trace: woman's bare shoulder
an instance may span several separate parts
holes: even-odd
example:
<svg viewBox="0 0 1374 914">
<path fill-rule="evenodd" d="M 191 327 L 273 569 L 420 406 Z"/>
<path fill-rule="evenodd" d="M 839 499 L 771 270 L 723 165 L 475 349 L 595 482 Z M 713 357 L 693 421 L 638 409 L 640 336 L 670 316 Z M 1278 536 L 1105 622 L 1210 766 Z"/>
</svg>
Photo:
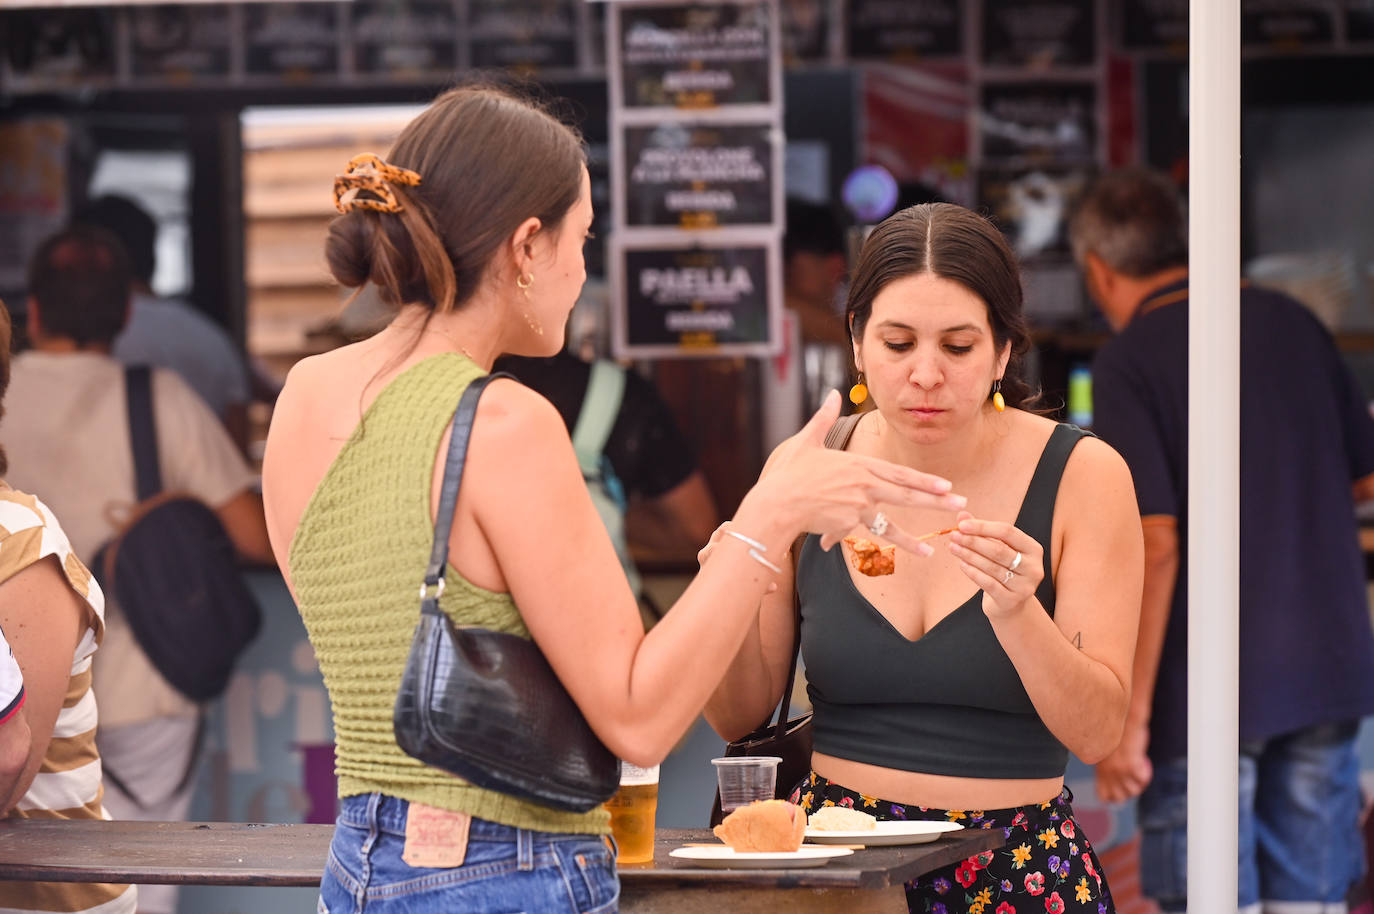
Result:
<svg viewBox="0 0 1374 914">
<path fill-rule="evenodd" d="M 1134 505 L 1134 486 L 1131 474 L 1124 460 L 1116 450 L 1096 436 L 1088 435 L 1081 439 L 1070 454 L 1061 483 L 1061 490 L 1071 495 L 1078 495 L 1082 504 L 1101 507 L 1117 503 Z"/>
</svg>

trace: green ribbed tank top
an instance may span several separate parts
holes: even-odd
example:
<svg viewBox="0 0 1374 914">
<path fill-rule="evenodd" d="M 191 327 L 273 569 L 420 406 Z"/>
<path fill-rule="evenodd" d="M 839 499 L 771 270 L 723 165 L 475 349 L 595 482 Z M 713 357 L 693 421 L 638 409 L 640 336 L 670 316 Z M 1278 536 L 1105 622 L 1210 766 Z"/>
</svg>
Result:
<svg viewBox="0 0 1374 914">
<path fill-rule="evenodd" d="M 407 756 L 395 742 L 392 723 L 393 706 L 419 612 L 419 589 L 434 539 L 429 497 L 439 445 L 465 387 L 484 370 L 460 354 L 443 354 L 420 361 L 392 380 L 374 401 L 312 495 L 290 547 L 289 563 L 296 599 L 332 702 L 336 748 L 336 769 L 340 797 L 376 792 L 513 826 L 545 831 L 602 834 L 609 832 L 609 815 L 601 806 L 585 814 L 563 812 L 480 788 Z M 468 582 L 449 564 L 441 606 L 455 623 L 530 637 L 510 594 L 491 592 Z"/>
</svg>

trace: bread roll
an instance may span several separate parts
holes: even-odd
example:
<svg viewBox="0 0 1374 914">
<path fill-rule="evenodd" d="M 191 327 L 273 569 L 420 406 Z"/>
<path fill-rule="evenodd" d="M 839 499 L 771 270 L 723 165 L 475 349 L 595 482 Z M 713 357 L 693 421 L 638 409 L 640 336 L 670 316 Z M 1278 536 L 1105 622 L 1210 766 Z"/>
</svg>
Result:
<svg viewBox="0 0 1374 914">
<path fill-rule="evenodd" d="M 713 831 L 715 835 L 737 852 L 794 852 L 801 847 L 806 827 L 806 816 L 799 807 L 781 800 L 758 801 L 732 811 Z"/>
</svg>

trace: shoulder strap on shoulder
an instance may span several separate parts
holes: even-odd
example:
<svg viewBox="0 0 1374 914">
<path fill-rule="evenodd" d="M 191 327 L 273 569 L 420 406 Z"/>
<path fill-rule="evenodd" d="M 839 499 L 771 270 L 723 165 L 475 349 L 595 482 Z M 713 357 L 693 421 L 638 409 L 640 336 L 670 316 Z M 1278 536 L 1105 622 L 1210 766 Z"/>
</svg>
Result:
<svg viewBox="0 0 1374 914">
<path fill-rule="evenodd" d="M 1051 544 L 1053 517 L 1059 486 L 1070 454 L 1079 441 L 1092 434 L 1075 425 L 1060 423 L 1053 431 L 1043 451 L 1032 478 L 1016 521 L 1016 525 L 1039 542 L 1044 550 L 1044 575 L 1037 596 L 1048 612 L 1053 616 L 1054 596 L 1051 562 Z"/>
<path fill-rule="evenodd" d="M 162 491 L 151 387 L 151 369 L 145 365 L 136 365 L 125 368 L 125 378 L 128 422 L 135 467 L 138 499 L 141 503 Z"/>
<path fill-rule="evenodd" d="M 439 613 L 438 598 L 442 592 L 451 528 L 465 463 L 467 447 L 479 400 L 487 385 L 496 379 L 513 377 L 505 372 L 496 372 L 476 378 L 465 388 L 454 414 L 437 508 L 433 542 L 430 559 L 420 591 L 422 602 L 421 612 Z"/>
<path fill-rule="evenodd" d="M 600 359 L 592 364 L 590 378 L 572 435 L 573 446 L 584 475 L 594 475 L 598 470 L 600 459 L 620 408 L 626 383 L 625 369 L 611 361 Z"/>
<path fill-rule="evenodd" d="M 854 413 L 847 416 L 843 416 L 836 420 L 827 433 L 824 444 L 828 448 L 840 450 L 845 450 L 849 441 L 863 414 L 859 413 Z"/>
</svg>

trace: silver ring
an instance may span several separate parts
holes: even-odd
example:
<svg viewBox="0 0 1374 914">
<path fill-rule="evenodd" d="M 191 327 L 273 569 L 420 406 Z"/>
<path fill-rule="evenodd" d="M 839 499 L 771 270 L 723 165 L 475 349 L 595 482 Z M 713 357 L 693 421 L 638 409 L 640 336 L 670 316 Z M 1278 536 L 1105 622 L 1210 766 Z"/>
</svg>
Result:
<svg viewBox="0 0 1374 914">
<path fill-rule="evenodd" d="M 1024 555 L 1018 551 L 1012 563 L 1008 566 L 1010 571 L 1015 572 L 1021 563 Z"/>
<path fill-rule="evenodd" d="M 1016 576 L 1016 573 L 1009 568 L 1008 568 L 1005 575 L 1002 580 L 1002 583 L 1005 585 L 1009 583 L 1012 578 Z"/>
<path fill-rule="evenodd" d="M 869 531 L 876 536 L 883 536 L 886 532 L 889 526 L 889 522 L 882 511 L 878 511 L 875 515 L 872 522 L 868 526 Z"/>
</svg>

